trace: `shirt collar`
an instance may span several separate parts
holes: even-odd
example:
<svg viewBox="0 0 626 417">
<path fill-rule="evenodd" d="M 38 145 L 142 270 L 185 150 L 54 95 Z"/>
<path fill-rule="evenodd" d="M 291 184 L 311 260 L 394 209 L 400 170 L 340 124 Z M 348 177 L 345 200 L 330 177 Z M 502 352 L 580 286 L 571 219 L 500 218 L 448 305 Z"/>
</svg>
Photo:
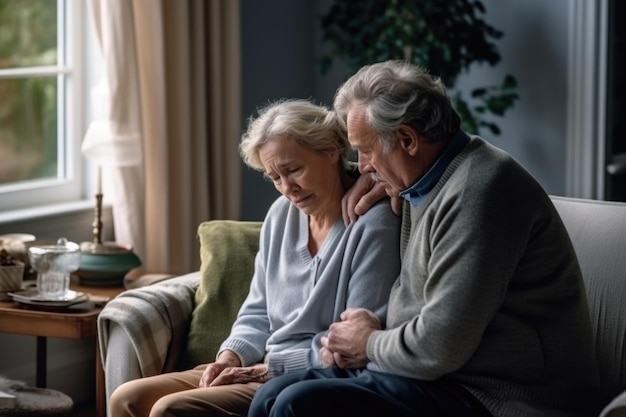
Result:
<svg viewBox="0 0 626 417">
<path fill-rule="evenodd" d="M 422 202 L 425 197 L 432 189 L 441 177 L 450 163 L 459 152 L 466 146 L 470 139 L 468 135 L 460 129 L 455 135 L 449 144 L 431 168 L 416 182 L 410 187 L 400 192 L 399 195 L 415 206 Z"/>
</svg>

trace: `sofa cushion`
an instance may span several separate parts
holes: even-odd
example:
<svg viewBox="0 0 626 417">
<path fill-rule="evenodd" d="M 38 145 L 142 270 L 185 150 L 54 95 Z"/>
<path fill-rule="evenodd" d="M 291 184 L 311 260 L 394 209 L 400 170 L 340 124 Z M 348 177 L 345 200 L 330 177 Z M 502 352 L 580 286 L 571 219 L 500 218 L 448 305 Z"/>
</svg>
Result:
<svg viewBox="0 0 626 417">
<path fill-rule="evenodd" d="M 613 400 L 610 404 L 605 407 L 599 417 L 626 417 L 626 391 L 625 391 Z"/>
<path fill-rule="evenodd" d="M 255 256 L 258 251 L 261 222 L 232 221 L 228 220 L 205 221 L 198 227 L 198 236 L 200 240 L 201 271 L 202 279 L 195 297 L 195 307 L 192 314 L 189 333 L 182 368 L 188 368 L 200 364 L 214 361 L 217 352 L 222 342 L 228 335 L 240 307 L 248 293 L 251 279 L 253 274 Z"/>
<path fill-rule="evenodd" d="M 552 197 L 571 238 L 577 254 L 585 283 L 594 335 L 602 395 L 602 403 L 606 404 L 626 389 L 626 312 L 624 300 L 626 299 L 626 229 L 626 204 L 622 203 L 557 197 Z"/>
</svg>

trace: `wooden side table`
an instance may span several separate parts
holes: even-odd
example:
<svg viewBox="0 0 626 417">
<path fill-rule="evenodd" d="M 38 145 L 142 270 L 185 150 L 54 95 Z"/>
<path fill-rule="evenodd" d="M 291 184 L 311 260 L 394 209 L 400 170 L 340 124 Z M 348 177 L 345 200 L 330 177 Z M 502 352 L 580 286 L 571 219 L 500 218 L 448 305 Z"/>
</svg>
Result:
<svg viewBox="0 0 626 417">
<path fill-rule="evenodd" d="M 90 309 L 45 310 L 38 310 L 10 301 L 0 301 L 0 332 L 5 333 L 35 336 L 37 345 L 36 354 L 36 386 L 42 388 L 46 387 L 47 359 L 47 337 L 74 339 L 83 339 L 92 338 L 96 339 L 95 365 L 96 373 L 96 411 L 98 417 L 105 417 L 106 400 L 105 396 L 104 373 L 100 358 L 99 345 L 97 339 L 97 318 L 103 308 L 95 305 Z M 83 292 L 92 296 L 113 298 L 124 290 L 123 286 L 107 287 L 89 287 L 73 282 L 70 288 L 76 291 Z"/>
</svg>

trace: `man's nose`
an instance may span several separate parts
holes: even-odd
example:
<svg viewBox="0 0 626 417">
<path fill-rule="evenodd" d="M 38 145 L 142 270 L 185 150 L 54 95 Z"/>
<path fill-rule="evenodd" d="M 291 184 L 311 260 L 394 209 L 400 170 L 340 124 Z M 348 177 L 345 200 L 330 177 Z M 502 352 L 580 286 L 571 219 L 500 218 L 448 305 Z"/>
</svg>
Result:
<svg viewBox="0 0 626 417">
<path fill-rule="evenodd" d="M 373 172 L 374 170 L 370 163 L 368 158 L 360 154 L 358 158 L 358 168 L 361 173 L 364 173 Z"/>
</svg>

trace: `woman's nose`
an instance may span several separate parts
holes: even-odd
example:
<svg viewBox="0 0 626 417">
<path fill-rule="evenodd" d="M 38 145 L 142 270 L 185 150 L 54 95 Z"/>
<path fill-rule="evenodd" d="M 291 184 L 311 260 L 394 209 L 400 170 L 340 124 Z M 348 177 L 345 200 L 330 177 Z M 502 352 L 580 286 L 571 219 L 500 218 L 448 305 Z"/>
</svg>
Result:
<svg viewBox="0 0 626 417">
<path fill-rule="evenodd" d="M 293 193 L 298 191 L 299 189 L 298 185 L 293 181 L 289 179 L 286 178 L 282 180 L 282 182 L 280 192 L 284 195 L 288 195 L 293 194 Z"/>
</svg>

